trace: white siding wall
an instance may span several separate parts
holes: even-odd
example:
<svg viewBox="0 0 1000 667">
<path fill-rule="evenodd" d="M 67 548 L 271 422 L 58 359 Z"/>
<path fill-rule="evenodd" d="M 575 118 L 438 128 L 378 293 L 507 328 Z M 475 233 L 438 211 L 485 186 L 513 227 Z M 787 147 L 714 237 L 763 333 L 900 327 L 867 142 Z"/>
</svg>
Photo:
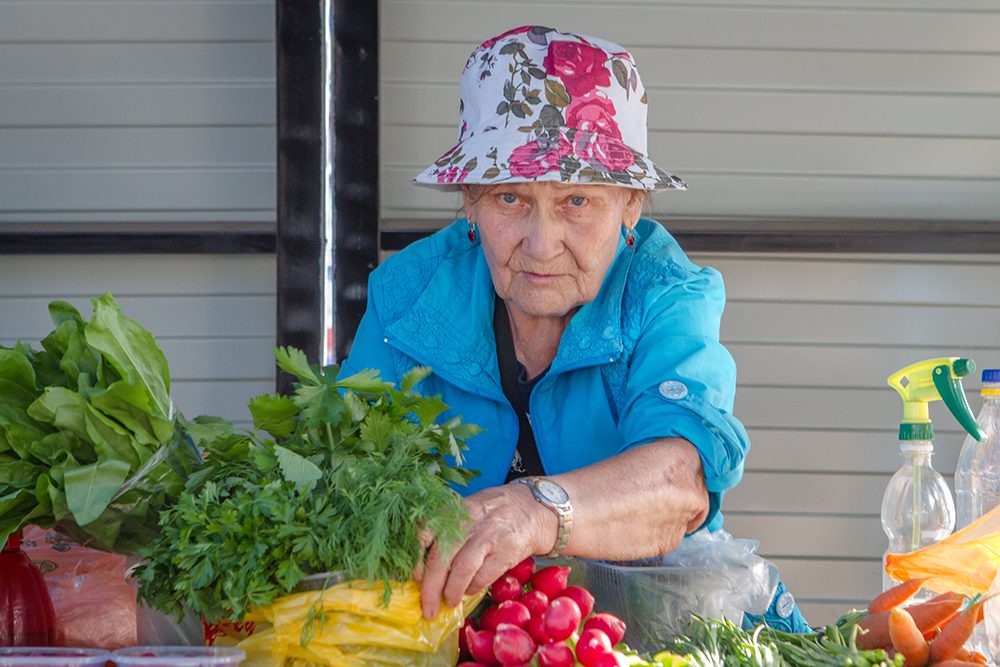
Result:
<svg viewBox="0 0 1000 667">
<path fill-rule="evenodd" d="M 187 417 L 210 413 L 247 425 L 250 419 L 246 404 L 252 396 L 274 391 L 275 368 L 271 352 L 275 337 L 275 270 L 273 256 L 150 255 L 138 256 L 0 256 L 0 344 L 9 346 L 18 339 L 37 347 L 40 339 L 53 329 L 46 307 L 51 300 L 62 299 L 75 305 L 87 320 L 92 315 L 91 298 L 110 291 L 127 314 L 153 333 L 170 363 L 173 400 Z"/>
<path fill-rule="evenodd" d="M 459 199 L 409 185 L 409 178 L 454 143 L 458 76 L 469 52 L 479 41 L 516 25 L 534 23 L 603 36 L 626 45 L 635 54 L 649 94 L 651 155 L 689 181 L 690 192 L 659 195 L 654 204 L 659 219 L 714 217 L 1000 220 L 1000 5 L 994 0 L 957 0 L 946 4 L 924 0 L 703 0 L 563 0 L 496 2 L 461 0 L 382 0 L 382 215 L 389 222 L 425 218 L 439 224 L 453 215 Z M 760 255 L 698 253 L 694 259 L 722 270 L 730 299 L 721 333 L 740 366 L 736 413 L 749 427 L 753 443 L 744 481 L 726 500 L 727 528 L 736 535 L 761 539 L 761 553 L 777 562 L 812 623 L 828 622 L 880 590 L 880 559 L 885 546 L 878 518 L 884 485 L 899 463 L 895 438 L 901 403 L 884 381 L 887 375 L 913 361 L 934 356 L 969 355 L 983 367 L 1000 365 L 1000 263 L 996 256 Z M 963 437 L 942 408 L 935 406 L 939 468 L 950 475 Z M 966 383 L 973 408 L 978 408 L 978 374 Z"/>
<path fill-rule="evenodd" d="M 274 222 L 275 210 L 274 0 L 60 0 L 50 1 L 0 0 L 0 222 Z"/>
</svg>

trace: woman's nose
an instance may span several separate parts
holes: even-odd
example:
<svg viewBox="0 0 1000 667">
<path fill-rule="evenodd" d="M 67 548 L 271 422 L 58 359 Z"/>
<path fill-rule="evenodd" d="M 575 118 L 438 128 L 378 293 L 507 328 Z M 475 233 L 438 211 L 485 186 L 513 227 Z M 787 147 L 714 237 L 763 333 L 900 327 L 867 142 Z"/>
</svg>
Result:
<svg viewBox="0 0 1000 667">
<path fill-rule="evenodd" d="M 561 227 L 554 217 L 536 208 L 529 216 L 527 222 L 527 229 L 522 244 L 522 249 L 528 256 L 540 261 L 544 261 L 554 258 L 562 252 L 563 236 Z"/>
</svg>

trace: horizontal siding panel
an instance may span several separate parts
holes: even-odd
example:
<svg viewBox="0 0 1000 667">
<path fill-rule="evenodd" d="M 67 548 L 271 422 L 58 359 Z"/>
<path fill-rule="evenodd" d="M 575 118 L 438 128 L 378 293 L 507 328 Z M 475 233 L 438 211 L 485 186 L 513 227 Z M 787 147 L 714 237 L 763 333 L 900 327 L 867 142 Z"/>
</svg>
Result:
<svg viewBox="0 0 1000 667">
<path fill-rule="evenodd" d="M 143 43 L 137 40 L 133 43 L 0 43 L 0 60 L 4 65 L 0 79 L 5 83 L 60 85 L 78 85 L 86 83 L 127 84 L 139 83 L 250 82 L 273 82 L 275 75 L 274 43 L 228 43 L 220 41 L 201 43 Z M 69 38 L 77 36 L 76 27 L 66 33 Z M 199 30 L 193 24 L 191 30 Z"/>
<path fill-rule="evenodd" d="M 844 388 L 883 386 L 889 374 L 918 360 L 946 356 L 966 356 L 977 361 L 979 368 L 1000 367 L 1000 346 L 988 348 L 975 348 L 963 347 L 960 354 L 942 354 L 942 347 L 866 347 L 825 345 L 787 346 L 780 343 L 781 332 L 775 332 L 776 342 L 765 345 L 726 344 L 737 363 L 738 381 L 742 384 L 773 387 L 788 386 L 802 386 Z M 978 391 L 980 375 L 975 372 L 965 380 L 966 390 Z"/>
<path fill-rule="evenodd" d="M 138 297 L 149 297 L 173 292 L 176 296 L 237 295 L 273 295 L 275 291 L 276 269 L 274 256 L 194 255 L 59 255 L 6 255 L 0 262 L 0 298 L 33 296 L 41 300 L 41 311 L 44 317 L 47 300 L 66 299 L 88 317 L 91 312 L 90 299 L 109 290 L 120 298 L 130 297 L 130 301 L 139 301 Z M 9 325 L 11 320 L 4 316 L 0 322 Z"/>
<path fill-rule="evenodd" d="M 220 337 L 273 337 L 275 330 L 275 296 L 171 296 L 168 284 L 159 288 L 160 294 L 140 297 L 124 296 L 116 299 L 127 316 L 137 321 L 159 339 L 169 337 L 201 337 L 207 332 Z M 19 339 L 33 343 L 53 329 L 47 311 L 47 299 L 20 297 L 0 297 L 0 311 L 3 315 L 0 331 L 0 338 L 11 340 Z M 89 315 L 90 308 L 82 299 L 77 308 Z"/>
<path fill-rule="evenodd" d="M 164 339 L 158 342 L 170 365 L 171 375 L 175 382 L 204 381 L 258 381 L 273 382 L 276 374 L 275 360 L 273 355 L 274 335 L 249 338 L 232 338 L 216 337 L 210 332 L 206 332 L 204 338 L 186 339 Z"/>
<path fill-rule="evenodd" d="M 648 123 L 649 131 L 700 132 L 731 132 L 814 133 L 828 135 L 916 135 L 946 137 L 1000 137 L 1000 97 L 954 97 L 943 94 L 894 95 L 874 92 L 867 94 L 849 93 L 758 91 L 667 89 L 652 92 Z M 387 132 L 411 133 L 424 132 L 427 127 L 442 127 L 452 139 L 456 133 L 458 88 L 457 81 L 449 84 L 385 83 L 382 88 L 382 120 Z M 404 163 L 406 154 L 395 143 L 382 145 L 385 158 Z M 659 62 L 644 63 L 642 72 L 658 73 Z"/>
<path fill-rule="evenodd" d="M 813 599 L 827 597 L 833 592 L 835 599 L 844 601 L 845 606 L 840 613 L 848 612 L 853 606 L 855 600 L 869 601 L 881 592 L 881 573 L 879 561 L 842 561 L 828 560 L 806 561 L 790 559 L 775 559 L 775 564 L 779 566 L 783 579 L 797 598 Z"/>
<path fill-rule="evenodd" d="M 0 88 L 4 101 L 0 108 L 0 127 L 74 127 L 195 126 L 244 125 L 273 126 L 276 120 L 274 84 L 222 84 L 209 86 L 171 85 L 156 86 L 136 84 L 125 86 L 90 85 L 60 88 L 48 87 L 34 87 Z"/>
<path fill-rule="evenodd" d="M 889 308 L 881 304 L 852 304 L 778 303 L 763 301 L 729 301 L 722 324 L 722 337 L 731 342 L 771 343 L 776 338 L 785 343 L 800 343 L 872 345 L 893 345 L 927 347 L 945 346 L 957 352 L 964 348 L 995 348 L 1000 327 L 1000 308 L 899 305 Z"/>
<path fill-rule="evenodd" d="M 887 541 L 878 516 L 839 517 L 833 516 L 815 517 L 776 515 L 755 515 L 732 509 L 738 506 L 727 497 L 723 507 L 726 531 L 736 537 L 753 539 L 760 542 L 758 553 L 769 559 L 809 558 L 879 560 L 886 549 Z M 852 538 L 844 539 L 848 534 Z"/>
<path fill-rule="evenodd" d="M 836 622 L 846 611 L 857 608 L 862 609 L 866 607 L 868 600 L 857 600 L 830 602 L 796 598 L 797 603 L 807 622 L 814 626 L 824 626 Z"/>
<path fill-rule="evenodd" d="M 56 213 L 42 210 L 32 211 L 0 212 L 0 223 L 37 223 L 40 231 L 44 230 L 47 223 L 120 223 L 139 224 L 147 222 L 154 223 L 163 223 L 168 214 L 154 210 L 119 210 L 113 211 L 99 210 L 69 211 L 63 210 Z M 201 225 L 207 223 L 229 223 L 234 221 L 233 212 L 225 210 L 208 210 L 186 209 L 181 211 L 175 210 L 169 212 L 169 223 Z M 247 223 L 259 223 L 260 232 L 274 233 L 276 214 L 275 206 L 258 209 L 240 209 L 239 214 L 240 229 Z M 0 238 L 0 248 L 5 242 Z"/>
<path fill-rule="evenodd" d="M 877 430 L 851 430 L 854 415 L 843 412 L 844 430 L 777 427 L 749 427 L 751 446 L 744 468 L 750 472 L 778 472 L 793 473 L 806 471 L 859 474 L 883 474 L 886 480 L 902 465 L 897 440 L 896 420 L 901 416 L 901 404 L 896 413 L 884 414 L 885 428 Z M 962 444 L 967 436 L 944 409 L 932 410 L 935 432 L 934 468 L 946 475 L 953 475 Z M 980 402 L 977 398 L 969 400 L 974 412 L 978 412 Z M 749 412 L 739 410 L 736 416 L 751 419 Z M 737 401 L 742 394 L 742 390 L 737 391 Z"/>
<path fill-rule="evenodd" d="M 747 472 L 740 484 L 726 495 L 723 507 L 724 511 L 812 514 L 827 515 L 861 515 L 878 516 L 888 477 L 880 474 L 860 475 L 845 475 L 817 473 Z M 822 523 L 825 516 L 811 518 Z"/>
<path fill-rule="evenodd" d="M 241 221 L 240 209 L 264 209 L 274 207 L 276 199 L 276 171 L 274 165 L 265 168 L 175 169 L 112 170 L 0 171 L 0 210 L 11 211 L 110 210 L 123 209 L 164 211 L 164 218 L 169 218 L 167 211 L 181 209 L 225 209 L 231 211 L 231 222 Z"/>
<path fill-rule="evenodd" d="M 829 0 L 654 0 L 659 6 L 692 6 L 721 7 L 744 6 L 748 8 L 761 8 L 772 9 L 778 7 L 805 9 L 814 8 L 831 10 L 835 9 L 873 11 L 893 10 L 906 11 L 932 10 L 936 13 L 975 11 L 994 13 L 999 11 L 994 0 L 952 0 L 946 5 L 942 5 L 939 0 L 840 0 L 833 6 Z M 560 6 L 595 5 L 606 6 L 608 0 L 545 0 L 546 5 Z M 442 0 L 446 2 L 462 3 L 466 0 Z M 648 0 L 634 4 L 650 4 Z"/>
<path fill-rule="evenodd" d="M 654 217 L 697 217 L 864 218 L 973 221 L 996 220 L 1000 217 L 1000 180 L 921 179 L 881 177 L 854 178 L 842 176 L 736 175 L 684 172 L 668 160 L 663 160 L 665 168 L 674 170 L 690 184 L 690 191 L 668 193 L 654 199 Z M 419 169 L 398 167 L 380 169 L 382 214 L 386 217 L 450 219 L 460 201 L 458 196 L 412 185 L 411 181 Z M 427 161 L 429 165 L 438 156 L 432 155 Z"/>
<path fill-rule="evenodd" d="M 229 420 L 247 422 L 250 418 L 248 404 L 251 398 L 266 393 L 273 393 L 275 389 L 274 379 L 254 381 L 228 381 L 216 382 L 196 381 L 172 383 L 171 396 L 178 409 L 189 419 L 199 415 L 210 415 L 222 417 Z"/>
<path fill-rule="evenodd" d="M 75 0 L 54 2 L 0 2 L 0 42 L 123 42 L 152 41 L 209 42 L 243 40 L 273 41 L 275 27 L 273 2 L 269 0 L 210 1 L 190 2 L 163 1 L 137 2 L 126 0 Z"/>
<path fill-rule="evenodd" d="M 969 178 L 988 180 L 1000 191 L 1000 139 L 969 139 L 913 137 L 863 137 L 685 132 L 650 132 L 648 154 L 667 168 L 680 174 L 716 171 L 805 176 L 845 175 L 854 178 L 869 176 L 913 177 L 930 180 L 946 173 L 951 180 Z M 384 142 L 392 148 L 392 162 L 387 160 L 386 167 L 410 167 L 418 171 L 439 157 L 456 139 L 452 128 L 430 128 L 388 127 L 383 132 Z"/>
<path fill-rule="evenodd" d="M 710 255 L 694 255 L 694 261 L 719 269 L 725 280 L 728 299 L 769 300 L 901 304 L 938 304 L 946 306 L 1000 306 L 1000 262 L 989 256 L 961 262 L 944 261 L 931 257 L 916 259 L 894 259 L 883 256 L 872 256 L 866 259 L 818 258 L 763 258 Z"/>
<path fill-rule="evenodd" d="M 996 51 L 996 35 L 1000 28 L 1000 14 L 984 13 L 969 14 L 940 12 L 856 11 L 823 8 L 775 7 L 711 7 L 622 4 L 573 6 L 573 29 L 631 45 L 661 44 L 766 49 L 980 52 Z M 414 2 L 395 0 L 383 3 L 382 39 L 388 41 L 466 41 L 469 37 L 485 39 L 504 29 L 527 22 L 560 27 L 567 21 L 565 5 L 523 1 L 500 4 L 478 1 L 457 3 L 437 1 Z"/>
<path fill-rule="evenodd" d="M 11 129 L 0 134 L 0 171 L 45 167 L 65 169 L 78 166 L 106 168 L 113 167 L 214 167 L 232 165 L 272 168 L 275 163 L 276 141 L 274 128 L 246 127 L 171 127 L 165 128 L 83 128 Z"/>
<path fill-rule="evenodd" d="M 661 105 L 670 106 L 674 89 L 717 89 L 753 92 L 783 90 L 797 93 L 832 91 L 876 94 L 994 94 L 1000 91 L 1000 55 L 993 48 L 991 53 L 929 53 L 927 43 L 911 53 L 867 52 L 858 53 L 840 49 L 790 52 L 776 44 L 762 50 L 739 49 L 735 43 L 715 49 L 704 43 L 678 49 L 679 43 L 665 38 L 650 46 L 641 46 L 628 35 L 623 43 L 636 59 L 643 82 L 650 94 L 650 112 L 655 115 Z M 466 34 L 471 39 L 458 43 L 420 41 L 406 42 L 383 41 L 383 85 L 442 84 L 442 98 L 456 102 L 446 116 L 449 120 L 457 115 L 458 79 L 467 58 L 476 45 L 473 35 L 481 34 L 483 28 Z M 594 28 L 591 34 L 612 37 L 602 25 Z M 403 108 L 419 119 L 424 113 L 411 106 Z M 509 23 L 497 23 L 495 33 L 504 30 Z M 942 26 L 941 32 L 930 41 L 934 43 L 946 34 Z M 725 113 L 726 109 L 718 108 L 716 114 Z M 450 95 L 445 91 L 453 85 Z"/>
</svg>

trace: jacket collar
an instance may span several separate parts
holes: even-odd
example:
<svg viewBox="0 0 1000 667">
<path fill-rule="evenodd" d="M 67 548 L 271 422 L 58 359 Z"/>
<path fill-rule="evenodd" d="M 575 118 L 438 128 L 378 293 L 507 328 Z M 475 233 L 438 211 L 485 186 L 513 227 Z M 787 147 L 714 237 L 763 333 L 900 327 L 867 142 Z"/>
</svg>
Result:
<svg viewBox="0 0 1000 667">
<path fill-rule="evenodd" d="M 465 238 L 466 222 L 463 218 L 441 232 L 446 251 L 426 286 L 408 309 L 385 329 L 391 343 L 419 363 L 430 366 L 437 375 L 469 391 L 494 397 L 502 397 L 494 333 L 492 328 L 495 292 L 489 270 L 479 242 L 470 245 Z M 583 306 L 571 319 L 562 337 L 549 374 L 573 368 L 604 363 L 617 358 L 623 350 L 621 315 L 624 287 L 632 257 L 637 248 L 628 248 L 621 236 L 615 257 L 596 298 Z"/>
</svg>

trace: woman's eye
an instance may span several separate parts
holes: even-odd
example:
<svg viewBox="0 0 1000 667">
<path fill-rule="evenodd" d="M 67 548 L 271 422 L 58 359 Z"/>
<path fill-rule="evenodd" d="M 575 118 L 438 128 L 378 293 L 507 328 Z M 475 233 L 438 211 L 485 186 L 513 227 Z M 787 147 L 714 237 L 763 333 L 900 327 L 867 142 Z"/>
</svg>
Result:
<svg viewBox="0 0 1000 667">
<path fill-rule="evenodd" d="M 568 201 L 571 207 L 576 208 L 580 208 L 587 204 L 587 198 L 579 195 L 575 195 L 570 197 Z"/>
<path fill-rule="evenodd" d="M 500 194 L 500 200 L 504 203 L 510 205 L 516 204 L 518 201 L 518 197 L 512 193 L 506 192 Z"/>
</svg>

